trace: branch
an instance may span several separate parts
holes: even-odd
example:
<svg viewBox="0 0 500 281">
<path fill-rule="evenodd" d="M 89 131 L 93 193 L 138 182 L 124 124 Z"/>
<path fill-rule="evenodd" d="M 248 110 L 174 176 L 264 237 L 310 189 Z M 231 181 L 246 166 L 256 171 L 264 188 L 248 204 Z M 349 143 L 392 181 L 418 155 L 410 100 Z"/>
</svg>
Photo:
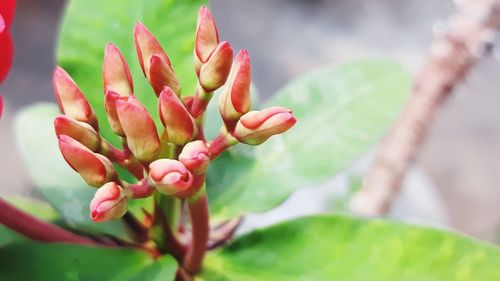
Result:
<svg viewBox="0 0 500 281">
<path fill-rule="evenodd" d="M 0 223 L 12 230 L 32 240 L 43 242 L 64 242 L 76 244 L 95 245 L 96 243 L 91 240 L 68 231 L 53 224 L 48 223 L 32 216 L 16 208 L 4 200 L 0 198 Z"/>
<path fill-rule="evenodd" d="M 209 214 L 207 197 L 203 188 L 200 193 L 188 199 L 188 204 L 192 229 L 192 241 L 184 258 L 183 267 L 187 273 L 193 275 L 197 273 L 201 267 L 202 262 L 206 251 L 210 228 L 209 223 Z"/>
<path fill-rule="evenodd" d="M 500 0 L 456 0 L 460 10 L 449 22 L 447 27 L 441 34 L 437 34 L 426 64 L 417 77 L 411 94 L 406 106 L 395 125 L 382 144 L 377 153 L 372 167 L 365 180 L 363 189 L 354 197 L 351 203 L 351 209 L 355 212 L 367 215 L 381 215 L 387 212 L 400 191 L 400 187 L 406 173 L 421 145 L 426 138 L 431 124 L 440 107 L 449 96 L 455 87 L 462 82 L 466 75 L 486 52 L 490 46 L 496 29 L 500 28 Z"/>
</svg>

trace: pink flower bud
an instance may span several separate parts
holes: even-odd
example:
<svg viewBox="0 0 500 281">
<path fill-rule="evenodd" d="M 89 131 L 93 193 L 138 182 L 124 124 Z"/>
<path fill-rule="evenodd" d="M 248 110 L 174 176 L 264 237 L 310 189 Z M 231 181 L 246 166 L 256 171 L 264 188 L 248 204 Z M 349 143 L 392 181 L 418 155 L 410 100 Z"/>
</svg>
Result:
<svg viewBox="0 0 500 281">
<path fill-rule="evenodd" d="M 205 6 L 202 6 L 199 11 L 197 25 L 195 40 L 195 53 L 199 61 L 203 63 L 207 62 L 211 55 L 215 49 L 219 42 L 218 31 L 215 22 L 211 13 Z"/>
<path fill-rule="evenodd" d="M 280 134 L 286 131 L 296 123 L 296 120 L 291 110 L 283 107 L 273 107 L 259 111 L 250 111 L 242 116 L 237 124 L 233 136 L 241 142 L 251 145 L 257 145 L 262 143 L 273 135 Z"/>
<path fill-rule="evenodd" d="M 160 192 L 165 194 L 172 195 L 185 190 L 191 186 L 193 181 L 193 177 L 189 170 L 180 162 L 176 160 L 168 159 L 161 159 L 153 162 L 149 165 L 150 170 L 149 173 L 149 177 L 152 182 Z"/>
<path fill-rule="evenodd" d="M 141 22 L 137 22 L 134 29 L 134 34 L 135 46 L 141 67 L 145 76 L 148 77 L 150 72 L 150 64 L 152 56 L 158 56 L 166 65 L 171 65 L 170 60 L 158 41 L 154 36 Z"/>
<path fill-rule="evenodd" d="M 221 87 L 226 81 L 228 76 L 231 69 L 231 65 L 233 58 L 233 51 L 230 45 L 227 41 L 224 41 L 219 44 L 212 54 L 207 62 L 203 64 L 200 70 L 199 78 L 200 84 L 207 92 L 213 91 Z"/>
<path fill-rule="evenodd" d="M 63 135 L 58 136 L 59 142 L 59 147 L 65 160 L 75 171 L 79 173 L 86 183 L 91 186 L 97 187 L 101 186 L 105 183 L 110 181 L 116 177 L 114 167 L 110 161 L 104 156 L 94 153 L 85 146 L 69 136 Z"/>
<path fill-rule="evenodd" d="M 111 128 L 114 133 L 122 137 L 126 137 L 118 117 L 118 114 L 116 108 L 116 101 L 122 99 L 126 100 L 129 98 L 125 97 L 122 97 L 118 94 L 114 92 L 110 91 L 107 91 L 105 95 L 105 109 L 107 114 L 108 122 L 109 123 Z"/>
<path fill-rule="evenodd" d="M 159 56 L 155 55 L 151 57 L 149 81 L 151 85 L 157 96 L 159 95 L 165 86 L 170 87 L 179 97 L 181 93 L 181 87 L 179 82 L 171 66 L 163 62 Z"/>
<path fill-rule="evenodd" d="M 95 222 L 103 222 L 108 220 L 121 218 L 125 214 L 127 210 L 127 198 L 125 192 L 122 187 L 121 187 L 114 182 L 109 182 L 104 185 L 97 190 L 90 204 L 90 218 Z"/>
<path fill-rule="evenodd" d="M 121 99 L 116 100 L 116 108 L 120 123 L 127 138 L 128 146 L 138 161 L 145 163 L 149 163 L 157 158 L 160 148 L 160 142 L 155 124 L 153 120 L 145 108 L 135 96 L 129 96 L 127 100 Z"/>
<path fill-rule="evenodd" d="M 68 136 L 74 139 L 88 148 L 94 152 L 99 150 L 101 141 L 99 134 L 95 131 L 93 127 L 86 123 L 80 122 L 68 116 L 64 115 L 61 115 L 55 118 L 54 123 L 55 130 L 57 137 L 64 135 Z"/>
<path fill-rule="evenodd" d="M 104 89 L 105 93 L 109 91 L 113 91 L 121 96 L 130 96 L 133 92 L 133 83 L 131 74 L 128 66 L 122 54 L 118 48 L 112 43 L 108 43 L 106 47 L 105 52 L 103 68 L 103 73 Z"/>
<path fill-rule="evenodd" d="M 198 141 L 191 142 L 185 145 L 182 151 L 179 156 L 179 160 L 186 168 L 190 170 L 193 174 L 198 175 L 206 173 L 210 160 L 209 151 L 208 153 L 208 148 L 204 142 L 200 140 L 196 140 Z"/>
<path fill-rule="evenodd" d="M 166 128 L 168 136 L 170 142 L 180 145 L 183 145 L 193 139 L 197 133 L 197 127 L 194 119 L 190 114 L 178 96 L 176 96 L 172 89 L 165 87 L 161 93 L 159 99 L 159 109 L 160 119 Z"/>
<path fill-rule="evenodd" d="M 250 86 L 251 88 L 251 69 L 250 58 L 246 50 L 241 50 L 238 54 L 232 68 L 228 78 L 228 84 L 219 98 L 219 109 L 228 130 L 232 131 L 237 122 L 241 116 L 249 111 L 251 107 Z"/>
<path fill-rule="evenodd" d="M 181 92 L 181 87 L 172 67 L 170 60 L 158 41 L 154 36 L 141 22 L 137 22 L 134 31 L 135 43 L 136 49 L 140 64 L 144 74 L 153 88 L 158 97 L 164 86 L 170 86 L 178 96 Z"/>
<path fill-rule="evenodd" d="M 77 120 L 78 121 L 87 123 L 94 127 L 96 130 L 98 129 L 96 115 L 89 103 L 77 85 L 65 70 L 58 66 L 56 66 L 54 73 L 53 81 L 56 97 L 60 108 L 63 113 Z"/>
</svg>

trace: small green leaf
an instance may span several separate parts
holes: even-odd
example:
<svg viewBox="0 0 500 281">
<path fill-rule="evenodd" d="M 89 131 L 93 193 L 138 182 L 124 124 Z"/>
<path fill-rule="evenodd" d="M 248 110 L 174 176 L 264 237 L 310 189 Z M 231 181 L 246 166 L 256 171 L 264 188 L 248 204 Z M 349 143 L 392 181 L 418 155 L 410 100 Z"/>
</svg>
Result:
<svg viewBox="0 0 500 281">
<path fill-rule="evenodd" d="M 56 104 L 46 103 L 41 103 L 26 108 L 19 112 L 15 121 L 15 131 L 21 154 L 27 166 L 31 179 L 51 205 L 60 212 L 66 223 L 70 226 L 93 232 L 110 234 L 124 239 L 128 239 L 128 231 L 123 221 L 115 221 L 103 223 L 93 223 L 88 216 L 90 202 L 96 189 L 88 186 L 74 170 L 64 161 L 58 148 L 57 141 L 53 127 L 53 119 L 59 112 Z"/>
<path fill-rule="evenodd" d="M 39 280 L 88 281 L 107 280 L 111 281 L 132 280 L 173 280 L 176 272 L 176 262 L 171 256 L 165 256 L 156 261 L 143 251 L 120 248 L 106 248 L 64 244 L 42 244 L 30 242 L 12 244 L 0 249 L 0 269 L 2 280 L 9 281 Z"/>
<path fill-rule="evenodd" d="M 171 59 L 174 69 L 182 85 L 183 95 L 192 95 L 197 82 L 193 64 L 193 50 L 197 16 L 199 7 L 208 1 L 202 0 L 186 0 L 182 1 L 166 0 L 71 0 L 68 4 L 62 24 L 57 54 L 57 60 L 60 65 L 67 70 L 85 93 L 97 114 L 103 136 L 115 145 L 119 145 L 119 140 L 112 132 L 107 121 L 104 105 L 104 100 L 102 76 L 102 63 L 105 45 L 109 42 L 116 44 L 121 50 L 128 63 L 134 79 L 135 94 L 145 105 L 155 120 L 160 124 L 157 112 L 157 98 L 144 77 L 137 58 L 134 44 L 133 31 L 136 21 L 142 21 L 158 39 Z"/>
<path fill-rule="evenodd" d="M 297 188 L 316 184 L 333 176 L 347 167 L 376 143 L 388 127 L 393 122 L 405 100 L 410 87 L 410 76 L 399 64 L 385 60 L 361 60 L 334 67 L 325 68 L 302 76 L 282 89 L 265 106 L 278 105 L 292 108 L 298 121 L 294 128 L 282 135 L 273 137 L 261 146 L 251 147 L 240 145 L 222 156 L 214 162 L 209 171 L 207 189 L 209 194 L 211 210 L 218 219 L 225 219 L 251 212 L 260 212 L 273 208 L 287 198 Z"/>
<path fill-rule="evenodd" d="M 341 216 L 315 216 L 290 221 L 244 235 L 220 251 L 208 255 L 200 280 L 220 281 L 235 280 L 241 281 L 260 280 L 286 281 L 313 280 L 335 280 L 364 281 L 368 280 L 431 281 L 470 281 L 474 280 L 487 281 L 500 281 L 500 249 L 453 233 L 379 219 L 370 220 Z"/>
</svg>

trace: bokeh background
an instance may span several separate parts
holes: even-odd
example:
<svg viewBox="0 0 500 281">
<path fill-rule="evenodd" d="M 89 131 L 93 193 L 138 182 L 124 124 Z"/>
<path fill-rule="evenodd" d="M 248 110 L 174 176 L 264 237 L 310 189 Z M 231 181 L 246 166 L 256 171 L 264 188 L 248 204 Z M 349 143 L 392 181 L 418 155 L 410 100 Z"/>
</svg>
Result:
<svg viewBox="0 0 500 281">
<path fill-rule="evenodd" d="M 422 66 L 434 32 L 439 31 L 447 17 L 454 12 L 453 0 L 276 0 L 270 1 L 212 0 L 212 7 L 222 38 L 231 42 L 235 49 L 244 48 L 249 50 L 253 60 L 254 82 L 262 97 L 269 96 L 289 80 L 315 68 L 361 57 L 388 57 L 398 60 L 414 73 Z M 459 87 L 441 112 L 433 125 L 431 134 L 419 156 L 415 166 L 418 176 L 411 176 L 405 186 L 405 197 L 394 212 L 404 217 L 408 213 L 404 210 L 410 208 L 413 217 L 425 212 L 425 220 L 439 222 L 484 240 L 500 243 L 500 78 L 500 62 L 496 55 L 500 52 L 494 49 L 473 71 L 463 85 Z M 51 75 L 54 65 L 54 50 L 59 23 L 65 0 L 20 0 L 18 4 L 16 19 L 12 30 L 16 49 L 14 67 L 7 81 L 0 89 L 6 100 L 6 113 L 0 125 L 0 194 L 18 194 L 38 196 L 25 172 L 23 164 L 17 152 L 11 123 L 17 110 L 36 101 L 53 101 Z"/>
</svg>

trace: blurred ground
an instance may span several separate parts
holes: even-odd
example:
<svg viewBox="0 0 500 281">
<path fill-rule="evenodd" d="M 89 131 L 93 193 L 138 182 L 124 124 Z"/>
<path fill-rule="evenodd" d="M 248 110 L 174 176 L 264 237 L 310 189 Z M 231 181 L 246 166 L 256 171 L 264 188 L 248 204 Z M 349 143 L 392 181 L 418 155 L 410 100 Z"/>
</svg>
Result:
<svg viewBox="0 0 500 281">
<path fill-rule="evenodd" d="M 453 12 L 452 1 L 415 0 L 294 0 L 248 1 L 213 0 L 212 7 L 223 38 L 231 42 L 234 48 L 247 48 L 252 56 L 254 72 L 254 82 L 264 96 L 271 94 L 290 79 L 314 68 L 355 58 L 380 56 L 389 57 L 399 60 L 413 72 L 419 69 L 427 51 L 434 29 L 439 29 L 441 20 Z M 500 194 L 498 184 L 500 180 L 500 100 L 500 80 L 496 77 L 500 70 L 500 63 L 494 56 L 484 60 L 445 107 L 434 124 L 432 134 L 419 158 L 418 164 L 433 180 L 448 212 L 452 226 L 477 237 L 498 242 L 500 222 Z M 16 47 L 15 66 L 8 81 L 0 90 L 6 97 L 6 101 L 11 111 L 6 113 L 6 120 L 0 123 L 0 154 L 4 160 L 0 172 L 3 185 L 1 193 L 29 193 L 31 189 L 29 182 L 22 171 L 22 163 L 17 155 L 8 120 L 13 116 L 12 108 L 16 109 L 39 100 L 52 100 L 51 73 L 53 66 L 53 50 L 57 25 L 64 0 L 25 0 L 19 1 L 17 18 L 13 30 Z M 426 208 L 424 200 L 421 207 Z"/>
</svg>

